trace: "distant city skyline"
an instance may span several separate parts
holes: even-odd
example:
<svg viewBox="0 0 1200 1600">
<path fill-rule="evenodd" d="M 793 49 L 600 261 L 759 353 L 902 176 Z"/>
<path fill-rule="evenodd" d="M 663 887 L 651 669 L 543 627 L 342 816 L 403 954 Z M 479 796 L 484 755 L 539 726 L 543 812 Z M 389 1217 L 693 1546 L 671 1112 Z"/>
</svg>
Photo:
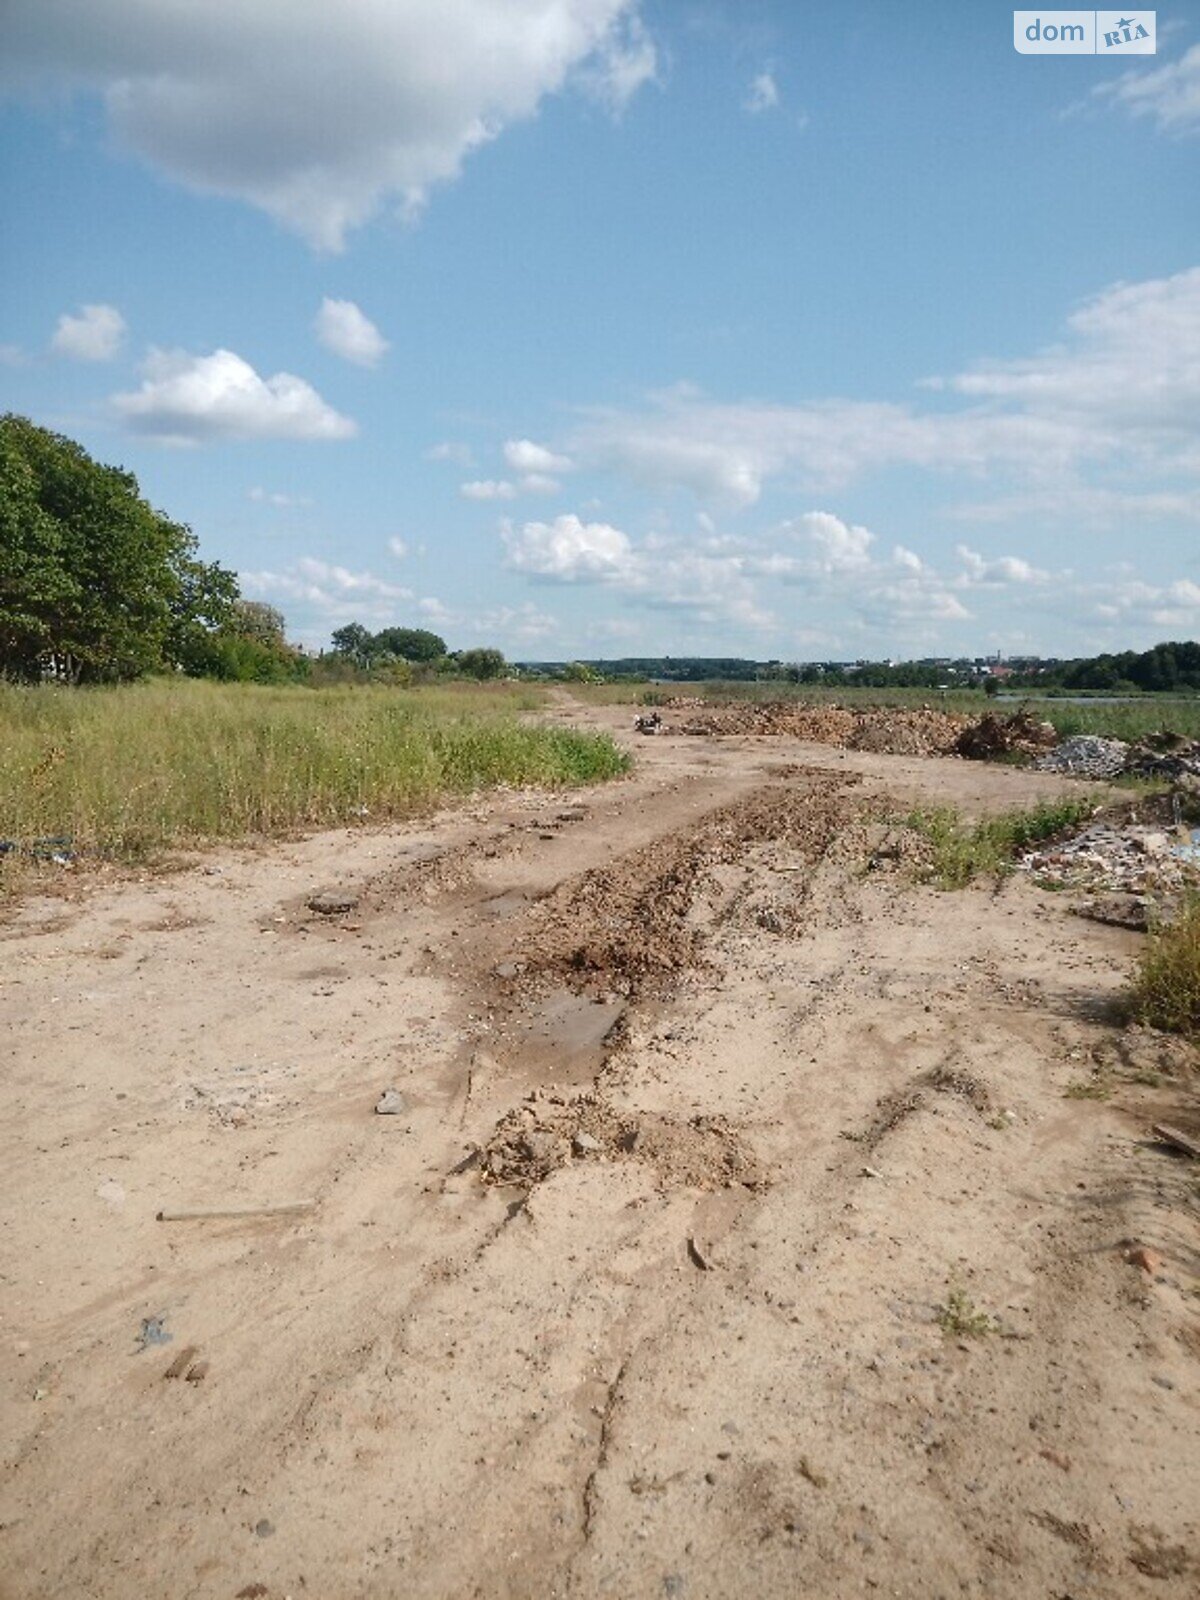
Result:
<svg viewBox="0 0 1200 1600">
<path fill-rule="evenodd" d="M 267 5 L 148 6 L 141 0 L 9 0 L 0 17 L 0 84 L 7 232 L 0 277 L 0 402 L 136 473 L 149 500 L 196 530 L 204 554 L 237 570 L 245 594 L 281 608 L 295 640 L 319 648 L 346 621 L 430 627 L 456 648 L 495 643 L 516 660 L 703 654 L 789 661 L 1011 655 L 1086 656 L 1200 633 L 1200 4 L 1158 9 L 1155 56 L 1025 56 L 1014 50 L 1012 9 L 955 4 L 818 6 L 782 0 L 493 0 Z"/>
</svg>

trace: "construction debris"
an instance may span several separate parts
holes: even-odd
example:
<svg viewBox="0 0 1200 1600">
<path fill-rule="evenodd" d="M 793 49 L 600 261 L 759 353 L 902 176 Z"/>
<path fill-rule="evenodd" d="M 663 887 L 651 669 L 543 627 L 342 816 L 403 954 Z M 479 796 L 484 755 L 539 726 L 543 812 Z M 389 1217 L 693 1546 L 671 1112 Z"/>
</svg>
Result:
<svg viewBox="0 0 1200 1600">
<path fill-rule="evenodd" d="M 1180 889 L 1200 885 L 1200 865 L 1181 856 L 1171 834 L 1158 827 L 1130 824 L 1119 827 L 1107 822 L 1096 822 L 1073 837 L 1024 854 L 1016 863 L 1017 869 L 1035 876 L 1056 887 L 1072 887 L 1125 892 L 1133 895 Z"/>
<path fill-rule="evenodd" d="M 1033 764 L 1039 770 L 1095 779 L 1105 779 L 1117 776 L 1125 770 L 1129 747 L 1124 741 L 1083 734 L 1073 736 L 1038 758 Z"/>
</svg>

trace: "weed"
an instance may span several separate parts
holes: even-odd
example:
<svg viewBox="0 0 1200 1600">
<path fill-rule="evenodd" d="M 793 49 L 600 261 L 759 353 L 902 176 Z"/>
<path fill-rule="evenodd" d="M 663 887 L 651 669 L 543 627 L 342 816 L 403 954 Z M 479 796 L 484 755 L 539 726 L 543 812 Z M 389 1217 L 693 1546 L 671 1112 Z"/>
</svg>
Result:
<svg viewBox="0 0 1200 1600">
<path fill-rule="evenodd" d="M 1080 1080 L 1068 1086 L 1064 1093 L 1064 1099 L 1106 1101 L 1111 1097 L 1112 1089 L 1111 1084 L 1102 1076 L 1095 1076 L 1086 1080 Z"/>
<path fill-rule="evenodd" d="M 1151 930 L 1126 997 L 1126 1009 L 1130 1019 L 1144 1025 L 1200 1039 L 1200 895 L 1185 901 L 1176 920 Z"/>
<path fill-rule="evenodd" d="M 979 876 L 998 876 L 1010 868 L 1013 859 L 1029 846 L 1066 832 L 1094 814 L 1096 802 L 1085 795 L 1077 799 L 1045 801 L 1028 810 L 1005 813 L 969 825 L 952 808 L 934 808 L 910 812 L 901 822 L 923 835 L 933 847 L 926 876 L 944 890 L 964 887 Z"/>
<path fill-rule="evenodd" d="M 998 1331 L 998 1324 L 994 1318 L 977 1308 L 961 1287 L 955 1286 L 949 1289 L 945 1303 L 938 1308 L 937 1321 L 946 1337 L 983 1337 Z"/>
<path fill-rule="evenodd" d="M 407 815 L 444 797 L 502 785 L 566 786 L 600 781 L 624 770 L 628 761 L 607 736 L 523 723 L 516 714 L 529 700 L 483 689 L 421 689 L 273 687 L 164 679 L 128 687 L 87 689 L 0 687 L 0 838 L 23 847 L 0 857 L 13 865 L 36 839 L 66 836 L 77 853 L 124 859 L 145 857 L 168 847 L 334 826 L 366 817 L 376 821 Z"/>
</svg>

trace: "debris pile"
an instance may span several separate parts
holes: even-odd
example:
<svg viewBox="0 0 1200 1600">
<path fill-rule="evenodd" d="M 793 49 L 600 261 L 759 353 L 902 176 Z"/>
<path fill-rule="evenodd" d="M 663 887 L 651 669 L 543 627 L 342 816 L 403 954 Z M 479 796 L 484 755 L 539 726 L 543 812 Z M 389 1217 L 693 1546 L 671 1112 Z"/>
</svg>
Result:
<svg viewBox="0 0 1200 1600">
<path fill-rule="evenodd" d="M 1007 717 L 989 712 L 964 730 L 957 743 L 957 753 L 970 760 L 992 761 L 1016 754 L 1037 756 L 1058 745 L 1058 735 L 1052 723 L 1040 720 L 1024 708 Z"/>
<path fill-rule="evenodd" d="M 660 1182 L 705 1189 L 744 1185 L 755 1188 L 764 1181 L 759 1166 L 736 1132 L 722 1117 L 698 1115 L 685 1121 L 664 1115 L 620 1111 L 593 1092 L 572 1099 L 538 1091 L 500 1121 L 487 1145 L 477 1153 L 484 1182 L 532 1187 L 571 1162 L 634 1161 L 654 1167 Z"/>
<path fill-rule="evenodd" d="M 1038 770 L 1096 779 L 1107 779 L 1125 772 L 1129 747 L 1124 741 L 1085 734 L 1070 737 L 1037 759 L 1033 764 Z"/>
<path fill-rule="evenodd" d="M 1145 894 L 1200 885 L 1200 862 L 1189 858 L 1186 846 L 1164 829 L 1131 824 L 1120 827 L 1097 821 L 1072 838 L 1027 853 L 1016 862 L 1018 870 L 1025 871 L 1055 886 Z"/>
<path fill-rule="evenodd" d="M 768 702 L 718 706 L 689 699 L 678 704 L 690 714 L 670 731 L 693 736 L 786 736 L 828 746 L 887 754 L 940 755 L 953 754 L 970 719 L 928 707 L 852 709 L 836 705 L 812 705 L 799 702 Z"/>
<path fill-rule="evenodd" d="M 1126 770 L 1139 776 L 1174 781 L 1190 778 L 1200 778 L 1200 742 L 1165 732 L 1147 737 L 1131 750 L 1127 759 Z"/>
</svg>

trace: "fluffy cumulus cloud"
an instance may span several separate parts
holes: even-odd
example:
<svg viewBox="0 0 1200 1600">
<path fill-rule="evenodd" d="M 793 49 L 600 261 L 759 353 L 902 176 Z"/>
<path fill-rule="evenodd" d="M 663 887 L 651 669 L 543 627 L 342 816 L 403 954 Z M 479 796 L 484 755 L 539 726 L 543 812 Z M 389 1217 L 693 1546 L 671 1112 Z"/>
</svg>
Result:
<svg viewBox="0 0 1200 1600">
<path fill-rule="evenodd" d="M 118 354 L 127 331 L 125 319 L 115 307 L 105 304 L 84 304 L 77 316 L 65 312 L 59 319 L 50 344 L 54 352 L 71 359 L 94 362 L 109 361 Z"/>
<path fill-rule="evenodd" d="M 325 297 L 314 322 L 317 337 L 323 345 L 345 360 L 366 367 L 375 367 L 389 347 L 388 342 L 373 323 L 354 302 Z"/>
<path fill-rule="evenodd" d="M 503 448 L 505 460 L 512 470 L 524 474 L 547 475 L 569 471 L 573 464 L 569 457 L 553 452 L 548 448 L 527 439 L 507 440 Z"/>
<path fill-rule="evenodd" d="M 963 571 L 961 581 L 964 586 L 1030 585 L 1049 581 L 1052 574 L 1034 566 L 1022 557 L 1004 556 L 989 560 L 967 546 L 959 544 L 955 552 L 962 564 Z"/>
<path fill-rule="evenodd" d="M 560 516 L 551 522 L 528 521 L 518 529 L 506 522 L 501 528 L 509 564 L 514 568 L 540 580 L 564 583 L 616 581 L 632 576 L 632 547 L 628 536 L 619 529 L 605 523 L 586 523 L 573 513 Z"/>
<path fill-rule="evenodd" d="M 333 7 L 325 0 L 209 0 L 201 6 L 171 0 L 6 0 L 0 87 L 73 87 L 97 92 L 122 145 L 196 190 L 235 197 L 259 207 L 322 249 L 340 249 L 347 234 L 393 197 L 408 212 L 422 206 L 432 185 L 456 177 L 469 153 L 536 111 L 542 99 L 576 81 L 617 111 L 655 72 L 655 46 L 637 16 L 637 0 L 406 0 L 345 0 Z"/>
<path fill-rule="evenodd" d="M 1092 92 L 1097 96 L 1124 109 L 1134 116 L 1151 118 L 1165 133 L 1183 134 L 1200 130 L 1200 45 L 1193 45 L 1179 60 L 1146 70 L 1135 70 L 1124 74 L 1115 81 L 1098 85 Z"/>
<path fill-rule="evenodd" d="M 205 357 L 181 351 L 152 350 L 143 365 L 143 382 L 137 390 L 114 395 L 111 405 L 129 428 L 164 443 L 182 444 L 238 439 L 340 440 L 355 435 L 356 424 L 330 407 L 306 381 L 285 371 L 263 379 L 249 363 L 232 351 L 220 349 Z"/>
</svg>

